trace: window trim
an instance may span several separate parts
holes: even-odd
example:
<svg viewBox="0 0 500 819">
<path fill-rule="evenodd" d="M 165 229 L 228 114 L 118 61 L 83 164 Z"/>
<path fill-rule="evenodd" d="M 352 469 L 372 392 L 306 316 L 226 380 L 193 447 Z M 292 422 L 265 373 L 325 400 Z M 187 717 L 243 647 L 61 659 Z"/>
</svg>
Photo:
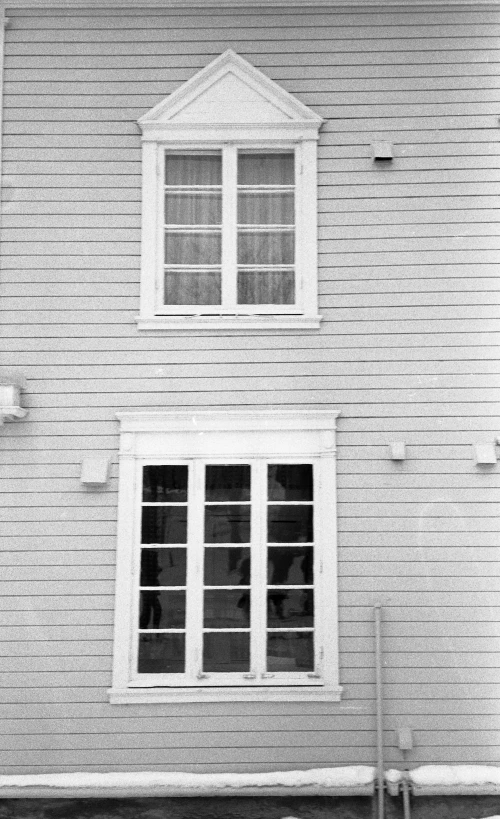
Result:
<svg viewBox="0 0 500 819">
<path fill-rule="evenodd" d="M 211 330 L 314 329 L 319 328 L 317 270 L 317 140 L 322 118 L 229 49 L 138 121 L 142 131 L 142 184 L 141 307 L 137 322 L 139 330 Z M 159 305 L 159 295 L 163 290 L 163 217 L 164 199 L 163 158 L 166 150 L 187 151 L 219 150 L 230 144 L 239 150 L 293 150 L 296 160 L 295 274 L 298 286 L 295 306 L 272 305 L 256 306 L 241 305 L 237 310 L 190 307 Z M 209 112 L 196 113 L 200 100 L 229 75 L 242 87 L 241 99 L 236 98 L 228 115 L 226 101 L 220 111 L 216 104 L 208 106 Z M 261 119 L 257 110 L 251 123 L 245 111 L 244 88 L 249 89 L 262 103 Z M 195 107 L 193 116 L 188 115 L 191 104 Z"/>
<path fill-rule="evenodd" d="M 338 677 L 338 626 L 336 584 L 336 527 L 330 518 L 335 512 L 336 485 L 335 466 L 335 426 L 338 413 L 327 411 L 248 412 L 200 412 L 118 413 L 121 426 L 120 471 L 113 680 L 109 695 L 111 703 L 141 702 L 269 700 L 330 701 L 340 699 L 341 690 Z M 134 681 L 130 672 L 132 647 L 137 626 L 131 604 L 137 594 L 137 578 L 132 568 L 137 563 L 138 471 L 143 462 L 178 462 L 195 459 L 215 461 L 223 459 L 242 462 L 248 459 L 287 461 L 317 461 L 317 529 L 323 569 L 319 584 L 323 589 L 321 614 L 317 621 L 318 637 L 324 650 L 322 682 L 315 680 L 308 684 L 290 684 L 283 678 L 282 684 L 251 685 L 225 684 L 221 686 L 193 686 L 188 680 L 177 686 L 157 685 L 157 680 Z"/>
</svg>

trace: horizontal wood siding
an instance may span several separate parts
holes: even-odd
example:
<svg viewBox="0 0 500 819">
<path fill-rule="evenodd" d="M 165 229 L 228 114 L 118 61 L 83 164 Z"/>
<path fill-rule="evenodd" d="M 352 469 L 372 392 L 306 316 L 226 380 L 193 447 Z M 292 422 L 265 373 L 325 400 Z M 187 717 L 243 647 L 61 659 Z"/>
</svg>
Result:
<svg viewBox="0 0 500 819">
<path fill-rule="evenodd" d="M 1 429 L 0 671 L 1 773 L 140 770 L 244 771 L 371 763 L 375 762 L 373 603 L 383 603 L 386 763 L 401 766 L 395 730 L 405 724 L 416 732 L 410 763 L 500 763 L 500 641 L 499 472 L 473 464 L 473 443 L 493 443 L 499 429 L 500 74 L 500 11 L 480 7 L 416 8 L 180 10 L 119 8 L 110 1 L 93 10 L 8 9 L 5 64 L 1 318 L 1 363 L 26 375 L 28 418 Z M 341 411 L 338 440 L 341 682 L 345 688 L 341 703 L 234 703 L 110 706 L 106 693 L 111 681 L 117 480 L 117 410 L 232 407 L 335 408 Z M 138 118 L 229 46 L 325 118 L 319 145 L 320 331 L 295 334 L 163 335 L 138 331 L 141 154 Z M 110 483 L 102 492 L 84 491 L 79 481 L 81 458 L 99 452 L 113 459 Z M 394 162 L 373 164 L 369 145 L 378 139 L 394 143 Z M 390 462 L 388 443 L 403 440 L 407 443 L 407 461 Z"/>
</svg>

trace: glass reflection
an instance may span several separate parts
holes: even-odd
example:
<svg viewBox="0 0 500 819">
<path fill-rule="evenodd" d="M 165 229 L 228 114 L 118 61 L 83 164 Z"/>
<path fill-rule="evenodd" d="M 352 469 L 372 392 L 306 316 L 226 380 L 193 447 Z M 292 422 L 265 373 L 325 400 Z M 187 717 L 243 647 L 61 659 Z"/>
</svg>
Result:
<svg viewBox="0 0 500 819">
<path fill-rule="evenodd" d="M 268 497 L 270 501 L 313 501 L 313 471 L 312 464 L 277 464 L 268 466 Z"/>
<path fill-rule="evenodd" d="M 218 185 L 222 184 L 222 158 L 220 153 L 206 154 L 179 154 L 166 152 L 165 157 L 165 183 L 169 185 L 186 187 L 193 186 Z"/>
<path fill-rule="evenodd" d="M 141 567 L 140 586 L 184 586 L 186 583 L 186 548 L 167 548 L 165 549 L 143 549 L 141 555 Z"/>
<path fill-rule="evenodd" d="M 272 589 L 274 590 L 268 590 L 268 627 L 272 628 L 283 627 L 298 627 L 303 628 L 312 627 L 314 623 L 314 592 L 310 589 L 305 589 L 281 591 Z"/>
<path fill-rule="evenodd" d="M 243 225 L 257 224 L 290 225 L 294 225 L 294 194 L 290 191 L 284 191 L 240 190 L 238 194 L 238 224 Z"/>
<path fill-rule="evenodd" d="M 221 231 L 201 232 L 179 232 L 170 230 L 165 233 L 165 265 L 216 265 L 221 263 Z"/>
<path fill-rule="evenodd" d="M 313 506 L 285 505 L 287 506 L 268 505 L 268 542 L 313 542 Z"/>
<path fill-rule="evenodd" d="M 208 586 L 219 585 L 229 586 L 232 585 L 250 585 L 250 549 L 234 547 L 227 548 L 221 547 L 214 547 L 205 550 L 204 584 Z"/>
<path fill-rule="evenodd" d="M 148 465 L 143 467 L 143 501 L 148 502 L 187 502 L 188 469 L 188 465 Z"/>
<path fill-rule="evenodd" d="M 235 465 L 207 465 L 206 470 L 205 482 L 206 502 L 231 501 L 250 501 L 250 465 L 242 464 Z"/>
<path fill-rule="evenodd" d="M 250 634 L 246 632 L 213 632 L 204 634 L 203 659 L 203 671 L 208 672 L 248 672 L 250 665 Z"/>
<path fill-rule="evenodd" d="M 143 674 L 184 673 L 185 667 L 185 634 L 139 634 L 138 673 Z"/>
<path fill-rule="evenodd" d="M 244 153 L 240 152 L 238 158 L 238 185 L 294 185 L 294 153 Z"/>
<path fill-rule="evenodd" d="M 140 594 L 140 606 L 139 627 L 143 629 L 185 628 L 185 591 L 170 591 L 142 590 Z"/>
<path fill-rule="evenodd" d="M 239 269 L 238 274 L 238 304 L 293 304 L 295 300 L 295 275 L 293 271 L 275 271 L 271 270 L 249 271 Z"/>
<path fill-rule="evenodd" d="M 221 273 L 219 269 L 211 270 L 172 270 L 166 269 L 164 279 L 164 303 L 172 305 L 191 304 L 221 304 Z"/>
<path fill-rule="evenodd" d="M 269 672 L 314 671 L 314 641 L 313 632 L 289 632 L 285 633 L 275 632 L 269 632 L 267 642 L 267 668 Z"/>
<path fill-rule="evenodd" d="M 250 590 L 205 590 L 204 597 L 204 628 L 248 628 L 250 623 Z"/>
<path fill-rule="evenodd" d="M 169 191 L 165 197 L 165 224 L 170 225 L 220 225 L 222 220 L 222 193 L 204 191 L 178 192 Z"/>
<path fill-rule="evenodd" d="M 240 230 L 238 234 L 238 265 L 292 265 L 294 261 L 295 238 L 293 232 L 268 231 L 261 231 L 257 230 L 249 232 Z"/>
<path fill-rule="evenodd" d="M 205 543 L 248 543 L 250 540 L 250 506 L 236 505 L 217 505 L 205 507 Z"/>
<path fill-rule="evenodd" d="M 149 507 L 145 506 L 142 510 L 142 543 L 187 543 L 187 507 Z"/>
<path fill-rule="evenodd" d="M 312 585 L 313 581 L 313 547 L 307 547 L 297 548 L 289 547 L 269 547 L 268 552 L 268 585 Z"/>
</svg>

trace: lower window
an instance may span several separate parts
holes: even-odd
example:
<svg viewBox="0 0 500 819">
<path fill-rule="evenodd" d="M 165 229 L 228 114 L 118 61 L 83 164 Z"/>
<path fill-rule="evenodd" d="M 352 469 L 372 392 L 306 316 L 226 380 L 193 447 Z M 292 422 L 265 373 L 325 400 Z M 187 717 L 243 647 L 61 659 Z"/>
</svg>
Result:
<svg viewBox="0 0 500 819">
<path fill-rule="evenodd" d="M 146 415 L 138 413 L 122 415 L 123 434 L 114 681 L 111 700 L 141 699 L 179 691 L 191 692 L 190 699 L 213 697 L 221 688 L 240 696 L 282 690 L 339 692 L 337 674 L 335 495 L 332 413 L 253 414 L 253 430 L 247 414 L 207 413 L 196 420 L 177 414 Z M 245 457 L 235 457 L 239 446 Z"/>
</svg>

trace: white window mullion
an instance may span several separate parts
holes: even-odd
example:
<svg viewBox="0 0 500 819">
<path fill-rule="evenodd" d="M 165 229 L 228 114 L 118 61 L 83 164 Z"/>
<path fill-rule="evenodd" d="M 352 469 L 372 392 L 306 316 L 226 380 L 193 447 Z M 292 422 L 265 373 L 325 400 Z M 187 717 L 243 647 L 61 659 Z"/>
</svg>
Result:
<svg viewBox="0 0 500 819">
<path fill-rule="evenodd" d="M 267 557 L 266 540 L 266 464 L 260 460 L 254 462 L 252 466 L 252 490 L 251 587 L 251 644 L 252 672 L 256 674 L 256 683 L 261 682 L 266 669 L 266 610 Z"/>
<path fill-rule="evenodd" d="M 187 584 L 186 639 L 186 675 L 188 679 L 195 681 L 202 668 L 203 624 L 203 565 L 204 499 L 204 464 L 199 461 L 195 461 L 190 464 L 190 473 L 188 493 Z"/>
<path fill-rule="evenodd" d="M 237 149 L 235 145 L 230 144 L 223 146 L 222 153 L 223 158 L 222 181 L 222 306 L 227 309 L 236 309 L 237 301 Z"/>
</svg>

